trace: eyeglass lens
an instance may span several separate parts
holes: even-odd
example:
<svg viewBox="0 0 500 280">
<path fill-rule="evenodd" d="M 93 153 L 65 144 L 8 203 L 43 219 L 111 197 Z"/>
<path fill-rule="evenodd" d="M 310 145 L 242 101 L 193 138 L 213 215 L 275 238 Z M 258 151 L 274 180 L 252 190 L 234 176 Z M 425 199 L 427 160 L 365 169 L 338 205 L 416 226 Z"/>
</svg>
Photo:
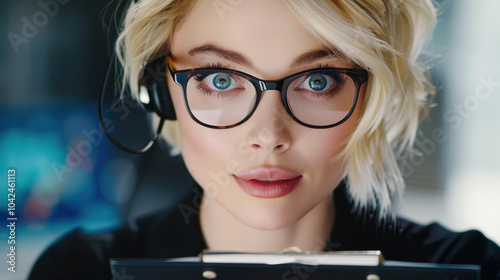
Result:
<svg viewBox="0 0 500 280">
<path fill-rule="evenodd" d="M 186 101 L 193 116 L 201 122 L 213 126 L 228 126 L 241 122 L 254 110 L 257 99 L 257 90 L 250 80 L 229 70 L 202 70 L 189 79 L 186 88 Z M 333 69 L 331 70 L 315 70 L 295 77 L 289 81 L 285 81 L 285 86 L 288 85 L 286 95 L 286 102 L 294 117 L 304 123 L 315 126 L 328 126 L 339 122 L 346 117 L 354 104 L 356 92 L 356 87 L 352 78 L 347 75 Z"/>
</svg>

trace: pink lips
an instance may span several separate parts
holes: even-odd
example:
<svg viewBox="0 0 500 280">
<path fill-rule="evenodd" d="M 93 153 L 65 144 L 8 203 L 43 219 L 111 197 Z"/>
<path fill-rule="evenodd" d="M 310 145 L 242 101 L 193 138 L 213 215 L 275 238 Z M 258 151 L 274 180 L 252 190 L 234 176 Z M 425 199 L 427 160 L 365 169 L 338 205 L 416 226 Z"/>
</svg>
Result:
<svg viewBox="0 0 500 280">
<path fill-rule="evenodd" d="M 284 196 L 292 192 L 298 185 L 302 178 L 302 176 L 293 172 L 274 167 L 261 167 L 240 175 L 233 175 L 236 181 L 243 191 L 252 196 L 259 198 L 276 198 Z"/>
</svg>

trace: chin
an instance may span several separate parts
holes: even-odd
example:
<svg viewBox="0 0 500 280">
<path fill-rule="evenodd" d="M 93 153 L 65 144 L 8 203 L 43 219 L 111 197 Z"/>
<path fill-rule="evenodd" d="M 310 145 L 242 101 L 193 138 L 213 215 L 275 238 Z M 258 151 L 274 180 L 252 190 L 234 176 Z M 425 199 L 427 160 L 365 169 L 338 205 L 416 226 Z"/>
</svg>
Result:
<svg viewBox="0 0 500 280">
<path fill-rule="evenodd" d="M 279 220 L 275 220 L 265 219 L 263 220 L 253 220 L 246 222 L 248 221 L 241 221 L 244 223 L 249 227 L 259 230 L 267 230 L 271 231 L 276 230 L 280 230 L 286 228 L 291 225 L 295 221 L 287 221 L 283 219 Z"/>
<path fill-rule="evenodd" d="M 297 213 L 297 209 L 277 209 L 276 207 L 272 207 L 270 210 L 269 207 L 262 207 L 256 211 L 255 207 L 252 212 L 245 211 L 239 215 L 238 219 L 243 223 L 249 227 L 260 230 L 278 230 L 286 228 L 292 225 L 298 221 L 308 213 L 301 215 Z"/>
</svg>

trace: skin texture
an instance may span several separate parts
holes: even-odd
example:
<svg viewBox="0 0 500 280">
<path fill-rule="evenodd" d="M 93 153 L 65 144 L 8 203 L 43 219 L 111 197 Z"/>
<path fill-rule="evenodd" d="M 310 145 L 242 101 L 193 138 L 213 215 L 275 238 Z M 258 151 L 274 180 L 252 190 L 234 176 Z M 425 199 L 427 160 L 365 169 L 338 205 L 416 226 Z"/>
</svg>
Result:
<svg viewBox="0 0 500 280">
<path fill-rule="evenodd" d="M 335 209 L 332 199 L 332 192 L 344 175 L 344 163 L 332 160 L 342 149 L 346 140 L 353 131 L 360 116 L 364 86 L 354 113 L 348 121 L 339 126 L 327 129 L 313 129 L 302 126 L 291 119 L 284 107 L 278 91 L 265 91 L 253 116 L 242 125 L 229 129 L 210 129 L 196 123 L 188 116 L 180 88 L 167 74 L 170 89 L 180 127 L 182 155 L 191 174 L 204 190 L 205 194 L 200 211 L 200 220 L 204 236 L 209 248 L 215 250 L 267 251 L 281 249 L 293 245 L 305 250 L 321 250 L 334 223 Z M 333 54 L 313 61 L 296 65 L 296 59 L 305 53 L 323 49 L 323 45 L 310 33 L 301 24 L 282 1 L 254 0 L 243 1 L 232 10 L 221 14 L 217 13 L 211 1 L 199 1 L 187 19 L 174 33 L 171 43 L 172 56 L 178 70 L 194 68 L 220 63 L 263 79 L 278 79 L 297 72 L 326 65 L 330 67 L 354 67 L 351 63 L 341 56 Z M 297 188 L 289 194 L 279 198 L 259 198 L 248 195 L 238 185 L 232 176 L 255 170 L 260 167 L 276 167 L 299 174 L 302 178 Z M 236 52 L 245 57 L 246 61 L 227 57 L 216 52 L 193 52 L 192 49 L 207 45 Z"/>
</svg>

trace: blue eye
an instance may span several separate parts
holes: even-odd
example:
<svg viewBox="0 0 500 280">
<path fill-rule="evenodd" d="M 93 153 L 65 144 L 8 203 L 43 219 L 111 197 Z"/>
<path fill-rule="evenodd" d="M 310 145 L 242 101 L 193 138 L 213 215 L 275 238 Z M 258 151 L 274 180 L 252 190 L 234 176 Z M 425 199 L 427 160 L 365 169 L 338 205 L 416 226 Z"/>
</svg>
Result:
<svg viewBox="0 0 500 280">
<path fill-rule="evenodd" d="M 234 79 L 238 77 L 231 74 L 222 72 L 216 73 L 211 74 L 207 74 L 195 77 L 195 79 L 199 81 L 203 81 L 203 82 L 208 89 L 214 91 L 227 91 L 236 89 L 240 87 L 239 83 Z"/>
<path fill-rule="evenodd" d="M 328 80 L 326 79 L 324 75 L 318 74 L 313 74 L 315 75 L 311 75 L 308 80 L 309 87 L 313 90 L 317 91 L 321 91 L 325 89 L 326 88 L 328 84 Z"/>
<path fill-rule="evenodd" d="M 301 81 L 302 84 L 297 88 L 305 90 L 309 91 L 318 92 L 320 92 L 330 90 L 335 87 L 337 83 L 335 79 L 329 75 L 319 73 L 315 73 L 313 74 L 304 76 L 304 80 Z"/>
<path fill-rule="evenodd" d="M 201 92 L 207 95 L 212 95 L 220 97 L 220 94 L 224 94 L 237 95 L 243 90 L 248 87 L 249 81 L 242 77 L 232 72 L 220 71 L 214 71 L 213 72 L 211 68 L 209 71 L 204 71 L 201 73 L 197 74 L 193 77 L 197 84 L 196 87 Z"/>
<path fill-rule="evenodd" d="M 218 74 L 216 74 L 213 79 L 212 82 L 215 88 L 219 90 L 224 90 L 228 88 L 231 84 L 231 78 L 229 75 L 222 73 Z"/>
</svg>

